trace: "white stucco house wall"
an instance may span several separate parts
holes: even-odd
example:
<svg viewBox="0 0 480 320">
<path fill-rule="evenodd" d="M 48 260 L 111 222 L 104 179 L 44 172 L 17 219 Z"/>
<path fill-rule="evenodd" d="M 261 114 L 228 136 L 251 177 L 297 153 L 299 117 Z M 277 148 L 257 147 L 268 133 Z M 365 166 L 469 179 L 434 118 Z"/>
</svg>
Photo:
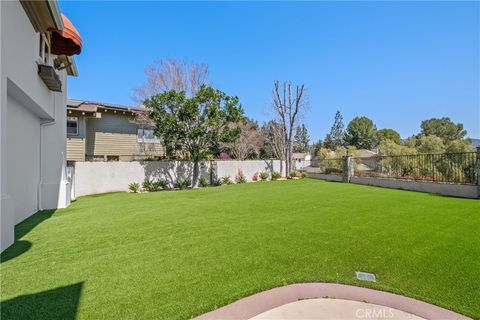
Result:
<svg viewBox="0 0 480 320">
<path fill-rule="evenodd" d="M 14 226 L 40 210 L 67 207 L 70 203 L 69 183 L 66 177 L 66 109 L 67 75 L 77 76 L 75 63 L 71 55 L 81 51 L 81 39 L 70 21 L 60 14 L 56 1 L 0 1 L 0 32 L 1 36 L 0 53 L 0 90 L 1 94 L 0 133 L 1 144 L 0 155 L 0 200 L 1 252 L 14 242 Z"/>
</svg>

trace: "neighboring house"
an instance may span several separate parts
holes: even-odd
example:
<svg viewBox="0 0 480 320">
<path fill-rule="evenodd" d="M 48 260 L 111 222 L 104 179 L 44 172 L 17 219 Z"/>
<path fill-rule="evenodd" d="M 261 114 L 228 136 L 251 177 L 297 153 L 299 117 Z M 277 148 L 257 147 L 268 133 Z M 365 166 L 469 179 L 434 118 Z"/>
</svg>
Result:
<svg viewBox="0 0 480 320">
<path fill-rule="evenodd" d="M 146 114 L 146 109 L 97 102 L 69 99 L 67 105 L 67 160 L 74 161 L 125 161 L 155 159 L 161 159 L 164 155 L 164 151 L 158 138 L 154 136 L 153 126 L 140 124 L 143 121 L 135 121 L 137 114 Z"/>
<path fill-rule="evenodd" d="M 81 39 L 77 31 L 70 21 L 60 13 L 57 2 L 53 0 L 16 1 L 0 1 L 1 63 L 0 73 L 1 107 L 0 119 L 1 141 L 0 203 L 1 247 L 2 251 L 14 242 L 14 226 L 39 210 L 61 208 L 68 206 L 70 202 L 70 188 L 66 173 L 66 113 L 67 75 L 77 76 L 75 62 L 71 56 L 81 52 Z"/>
<path fill-rule="evenodd" d="M 312 157 L 310 153 L 292 153 L 292 157 L 295 170 L 296 169 L 302 169 L 311 165 L 311 163 Z"/>
</svg>

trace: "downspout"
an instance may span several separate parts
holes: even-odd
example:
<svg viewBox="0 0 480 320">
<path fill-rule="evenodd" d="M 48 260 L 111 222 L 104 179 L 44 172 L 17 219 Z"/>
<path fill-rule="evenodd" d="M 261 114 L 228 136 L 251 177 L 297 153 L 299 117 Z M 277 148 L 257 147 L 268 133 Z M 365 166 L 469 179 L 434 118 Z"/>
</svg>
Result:
<svg viewBox="0 0 480 320">
<path fill-rule="evenodd" d="M 56 115 L 56 93 L 54 93 L 53 96 L 53 103 L 54 101 L 53 110 L 53 116 L 54 116 L 53 120 L 46 121 L 40 123 L 40 162 L 39 160 L 40 168 L 40 175 L 37 196 L 37 205 L 38 211 L 42 211 L 43 209 L 42 200 L 42 196 L 43 174 L 43 151 L 44 147 L 43 143 L 44 129 L 46 126 L 50 126 L 55 124 L 57 122 L 55 121 Z"/>
</svg>

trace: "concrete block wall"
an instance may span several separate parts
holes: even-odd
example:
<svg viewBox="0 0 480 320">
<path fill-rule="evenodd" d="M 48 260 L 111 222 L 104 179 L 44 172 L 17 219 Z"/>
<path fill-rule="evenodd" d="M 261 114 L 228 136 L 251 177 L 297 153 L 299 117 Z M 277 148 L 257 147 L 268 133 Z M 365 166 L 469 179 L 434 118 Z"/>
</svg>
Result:
<svg viewBox="0 0 480 320">
<path fill-rule="evenodd" d="M 142 183 L 146 178 L 155 180 L 164 179 L 172 183 L 179 179 L 185 179 L 192 180 L 193 172 L 193 163 L 186 161 L 133 161 L 131 162 L 78 162 L 74 163 L 75 169 L 71 171 L 75 173 L 71 180 L 73 184 L 72 189 L 74 192 L 73 197 L 77 197 L 85 195 L 109 192 L 124 191 L 128 190 L 128 184 L 133 182 Z M 233 182 L 239 170 L 243 171 L 248 181 L 251 181 L 254 174 L 257 172 L 267 171 L 270 175 L 273 171 L 280 171 L 280 160 L 258 160 L 236 161 L 227 160 L 213 162 L 205 161 L 200 163 L 200 178 L 207 178 L 209 182 L 212 175 L 216 179 L 221 178 L 228 175 Z"/>
</svg>

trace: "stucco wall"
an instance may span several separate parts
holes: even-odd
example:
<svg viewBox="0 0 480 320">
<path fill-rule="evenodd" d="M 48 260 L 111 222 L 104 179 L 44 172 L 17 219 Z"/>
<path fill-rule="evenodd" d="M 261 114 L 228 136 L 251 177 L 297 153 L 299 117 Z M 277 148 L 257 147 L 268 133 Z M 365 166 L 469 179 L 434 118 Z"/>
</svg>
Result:
<svg viewBox="0 0 480 320">
<path fill-rule="evenodd" d="M 14 225 L 41 209 L 62 207 L 68 205 L 67 184 L 64 178 L 66 141 L 65 142 L 66 118 L 66 70 L 59 71 L 63 92 L 57 93 L 50 91 L 38 75 L 38 67 L 36 62 L 39 57 L 39 34 L 35 32 L 19 1 L 0 1 L 1 60 L 0 75 L 1 103 L 1 170 L 0 174 L 1 182 L 0 196 L 1 218 L 1 247 L 2 251 L 14 242 Z"/>
<path fill-rule="evenodd" d="M 75 162 L 75 183 L 74 188 L 76 197 L 91 194 L 118 191 L 127 191 L 129 183 L 135 182 L 142 183 L 145 178 L 154 179 L 165 179 L 172 183 L 179 179 L 187 179 L 192 180 L 193 167 L 193 163 L 185 161 L 141 161 L 123 162 Z M 274 171 L 279 171 L 280 163 L 278 160 L 254 160 L 250 161 L 216 161 L 216 171 L 212 176 L 220 178 L 229 175 L 233 181 L 239 169 L 243 171 L 248 181 L 250 181 L 256 172 L 268 171 L 270 174 Z M 207 161 L 201 163 L 200 168 L 200 177 L 210 179 L 211 174 L 210 169 L 211 163 Z"/>
<path fill-rule="evenodd" d="M 217 161 L 217 174 L 219 178 L 226 176 L 230 176 L 231 180 L 234 181 L 239 171 L 242 170 L 247 180 L 248 181 L 252 181 L 252 178 L 255 173 L 259 173 L 263 171 L 268 172 L 271 176 L 271 173 L 275 171 L 280 172 L 280 160 L 247 160 L 243 161 L 229 160 L 227 161 Z"/>
<path fill-rule="evenodd" d="M 361 177 L 351 177 L 351 183 L 370 185 L 388 188 L 400 189 L 424 192 L 466 198 L 478 198 L 478 187 L 473 185 L 466 185 L 443 183 L 424 182 L 416 181 L 408 181 L 392 179 L 385 179 Z"/>
</svg>

